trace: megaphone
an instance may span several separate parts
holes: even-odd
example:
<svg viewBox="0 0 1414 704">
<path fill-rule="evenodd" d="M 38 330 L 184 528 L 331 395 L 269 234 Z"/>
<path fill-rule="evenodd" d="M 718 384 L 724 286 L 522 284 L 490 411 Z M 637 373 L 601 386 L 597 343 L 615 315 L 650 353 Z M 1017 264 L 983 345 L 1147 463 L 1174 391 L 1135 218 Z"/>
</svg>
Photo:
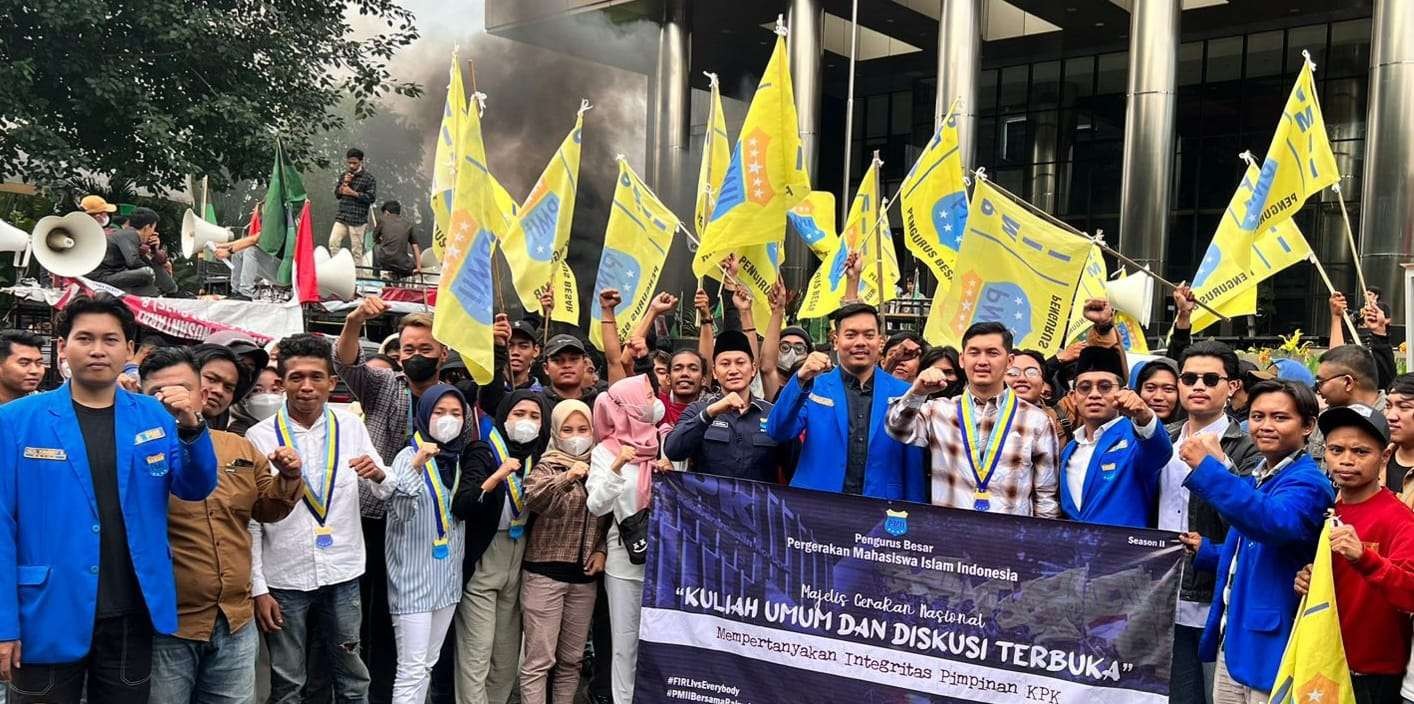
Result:
<svg viewBox="0 0 1414 704">
<path fill-rule="evenodd" d="M 181 244 L 183 255 L 188 258 L 194 257 L 195 253 L 205 248 L 208 243 L 220 244 L 228 242 L 234 237 L 229 229 L 208 222 L 196 216 L 193 210 L 189 208 L 184 214 L 181 232 Z"/>
<path fill-rule="evenodd" d="M 87 275 L 100 265 L 107 250 L 107 239 L 102 229 L 92 217 L 81 211 L 76 211 L 63 216 L 46 216 L 38 222 L 31 236 L 31 248 L 35 257 L 43 268 L 55 276 L 74 277 Z"/>
<path fill-rule="evenodd" d="M 1154 279 L 1145 273 L 1137 272 L 1106 282 L 1107 299 L 1116 311 L 1125 314 L 1139 322 L 1143 328 L 1149 325 L 1153 307 L 1155 288 Z"/>
<path fill-rule="evenodd" d="M 315 270 L 320 294 L 332 296 L 345 301 L 354 297 L 356 277 L 354 261 L 350 250 L 341 248 L 337 254 L 332 256 L 324 246 L 315 249 Z"/>
<path fill-rule="evenodd" d="M 440 273 L 440 263 L 434 251 L 430 247 L 421 251 L 420 268 L 422 272 L 430 274 L 435 273 Z"/>
<path fill-rule="evenodd" d="M 31 239 L 30 234 L 0 219 L 0 251 L 14 251 L 14 267 L 22 269 L 28 265 Z"/>
</svg>

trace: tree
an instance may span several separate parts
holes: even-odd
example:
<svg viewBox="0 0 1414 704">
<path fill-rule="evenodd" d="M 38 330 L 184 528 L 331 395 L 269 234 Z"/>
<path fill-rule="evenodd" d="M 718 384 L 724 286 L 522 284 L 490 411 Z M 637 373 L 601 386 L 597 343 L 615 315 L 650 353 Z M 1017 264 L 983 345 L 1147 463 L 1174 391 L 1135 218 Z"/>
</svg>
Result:
<svg viewBox="0 0 1414 704">
<path fill-rule="evenodd" d="M 416 98 L 422 92 L 419 84 L 394 80 L 387 69 L 390 57 L 418 37 L 413 15 L 394 0 L 21 0 L 7 4 L 11 19 L 0 24 L 0 81 L 7 95 L 0 103 L 0 178 L 50 185 L 90 175 L 112 176 L 151 190 L 183 188 L 187 174 L 211 174 L 213 190 L 241 179 L 266 177 L 271 161 L 273 140 L 278 136 L 295 163 L 326 165 L 329 156 L 311 150 L 319 134 L 345 125 L 341 101 L 353 100 L 355 120 L 372 116 L 379 97 L 391 92 Z"/>
</svg>

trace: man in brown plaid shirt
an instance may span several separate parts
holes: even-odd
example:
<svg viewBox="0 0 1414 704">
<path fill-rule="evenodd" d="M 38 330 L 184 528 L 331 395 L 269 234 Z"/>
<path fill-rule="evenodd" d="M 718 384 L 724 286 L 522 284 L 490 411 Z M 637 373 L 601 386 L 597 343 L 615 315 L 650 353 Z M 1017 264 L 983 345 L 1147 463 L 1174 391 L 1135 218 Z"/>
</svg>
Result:
<svg viewBox="0 0 1414 704">
<path fill-rule="evenodd" d="M 1004 374 L 1011 361 L 1012 335 L 1001 323 L 987 322 L 973 324 L 964 334 L 961 362 L 969 382 L 962 397 L 928 400 L 928 396 L 947 385 L 940 370 L 933 368 L 922 371 L 907 395 L 891 401 L 886 423 L 888 434 L 900 441 L 931 449 L 933 505 L 1048 518 L 1059 517 L 1057 460 L 1060 449 L 1049 416 L 1041 409 L 1015 396 L 1004 384 Z M 994 431 L 1005 433 L 996 443 L 992 443 Z"/>
</svg>

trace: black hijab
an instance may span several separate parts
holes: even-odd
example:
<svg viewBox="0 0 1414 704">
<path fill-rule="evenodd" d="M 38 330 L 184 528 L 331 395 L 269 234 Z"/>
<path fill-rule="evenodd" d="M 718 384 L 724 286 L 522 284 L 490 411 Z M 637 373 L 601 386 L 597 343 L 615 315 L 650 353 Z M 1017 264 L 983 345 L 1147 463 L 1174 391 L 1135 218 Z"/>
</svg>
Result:
<svg viewBox="0 0 1414 704">
<path fill-rule="evenodd" d="M 449 384 L 437 384 L 425 391 L 419 398 L 414 421 L 416 427 L 425 442 L 436 442 L 439 450 L 436 463 L 444 485 L 450 487 L 455 483 L 455 473 L 460 455 L 466 447 L 467 441 L 472 436 L 463 430 L 454 441 L 445 443 L 432 439 L 430 432 L 430 424 L 433 411 L 440 400 L 449 394 L 456 397 L 462 408 L 464 424 L 474 423 L 475 419 L 461 391 Z"/>
<path fill-rule="evenodd" d="M 547 401 L 541 393 L 527 389 L 517 389 L 509 393 L 502 401 L 497 410 L 495 421 L 498 430 L 504 439 L 511 456 L 521 461 L 523 466 L 526 460 L 537 461 L 548 446 L 551 429 L 551 410 Z M 527 400 L 536 403 L 541 410 L 541 422 L 539 434 L 535 440 L 529 443 L 520 443 L 512 440 L 505 424 L 512 409 L 519 403 Z"/>
</svg>

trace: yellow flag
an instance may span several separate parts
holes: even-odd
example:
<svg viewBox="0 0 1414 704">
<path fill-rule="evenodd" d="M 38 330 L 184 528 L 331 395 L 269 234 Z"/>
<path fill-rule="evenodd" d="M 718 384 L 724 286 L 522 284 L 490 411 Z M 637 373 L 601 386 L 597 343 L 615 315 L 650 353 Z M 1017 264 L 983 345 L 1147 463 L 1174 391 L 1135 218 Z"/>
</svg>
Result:
<svg viewBox="0 0 1414 704">
<path fill-rule="evenodd" d="M 941 288 L 946 288 L 953 280 L 953 269 L 967 221 L 968 203 L 955 114 L 950 110 L 939 129 L 902 183 L 900 192 L 906 246 L 935 273 Z"/>
<path fill-rule="evenodd" d="M 1243 214 L 1243 226 L 1252 233 L 1290 219 L 1299 210 L 1310 196 L 1339 181 L 1338 166 L 1329 143 L 1313 77 L 1313 66 L 1308 60 L 1304 64 L 1286 104 L 1260 172 L 1252 187 L 1252 195 Z"/>
<path fill-rule="evenodd" d="M 1201 292 L 1195 287 L 1195 297 L 1210 293 L 1214 300 L 1208 304 L 1230 318 L 1255 314 L 1258 284 L 1288 267 L 1311 258 L 1312 252 L 1309 245 L 1293 221 L 1286 220 L 1260 234 L 1251 247 L 1250 264 L 1240 281 L 1241 288 L 1224 296 L 1212 286 L 1207 286 Z M 1196 333 L 1219 321 L 1217 317 L 1200 307 L 1194 310 L 1191 318 L 1192 332 Z"/>
<path fill-rule="evenodd" d="M 435 151 L 432 189 L 430 199 L 434 223 L 432 245 L 435 254 L 439 260 L 443 258 L 447 231 L 450 223 L 452 203 L 456 187 L 459 158 L 457 151 L 467 108 L 467 101 L 457 54 L 453 52 L 450 68 L 449 85 Z"/>
<path fill-rule="evenodd" d="M 709 252 L 730 251 L 742 246 L 780 242 L 783 238 L 787 212 L 809 193 L 810 188 L 801 147 L 784 37 L 778 37 L 774 50 L 749 108 L 705 231 L 698 232 L 702 248 Z M 695 263 L 695 274 L 702 277 L 710 268 Z"/>
<path fill-rule="evenodd" d="M 482 385 L 494 377 L 491 324 L 493 316 L 492 254 L 498 234 L 506 231 L 501 209 L 496 205 L 495 181 L 488 170 L 481 130 L 479 110 L 474 104 L 467 112 L 458 146 L 459 162 L 437 302 L 433 333 L 438 340 L 459 352 L 475 380 Z M 483 96 L 476 94 L 472 99 L 477 102 Z"/>
<path fill-rule="evenodd" d="M 839 236 L 836 232 L 835 209 L 835 199 L 832 193 L 825 191 L 812 191 L 808 196 L 788 212 L 787 218 L 792 230 L 806 243 L 817 258 L 823 261 L 831 257 L 837 248 Z"/>
<path fill-rule="evenodd" d="M 554 261 L 569 245 L 580 161 L 583 115 L 588 106 L 587 101 L 580 109 L 574 126 L 544 169 L 528 197 L 520 207 L 510 233 L 502 243 L 502 251 L 511 272 L 515 290 L 523 307 L 529 311 L 539 310 L 539 294 L 549 283 L 555 267 Z"/>
<path fill-rule="evenodd" d="M 1144 330 L 1137 320 L 1127 314 L 1116 311 L 1114 319 L 1114 326 L 1119 335 L 1123 347 L 1126 351 L 1147 354 L 1149 350 Z"/>
<path fill-rule="evenodd" d="M 1099 246 L 1091 244 L 1084 271 L 1070 308 L 1070 319 L 1065 338 L 1066 342 L 1073 342 L 1082 337 L 1091 324 L 1083 315 L 1084 306 L 1087 301 L 1094 298 L 1103 298 L 1107 297 L 1106 281 L 1108 280 L 1107 265 Z"/>
<path fill-rule="evenodd" d="M 697 274 L 721 281 L 723 275 L 718 264 L 730 254 L 736 254 L 739 264 L 737 277 L 752 293 L 752 314 L 757 325 L 764 326 L 771 314 L 768 296 L 778 279 L 780 266 L 783 260 L 783 250 L 779 241 L 714 250 L 699 246 L 694 256 L 693 269 Z M 711 99 L 699 176 L 695 214 L 695 232 L 699 235 L 705 232 L 718 192 L 724 181 L 730 157 L 730 146 L 716 75 L 709 74 L 711 81 Z"/>
<path fill-rule="evenodd" d="M 967 220 L 968 230 L 960 245 L 955 282 L 934 304 L 940 318 L 930 343 L 958 346 L 967 327 L 976 322 L 996 321 L 1011 329 L 1016 347 L 1034 349 L 1049 357 L 1063 347 L 1070 309 L 1093 243 L 1052 225 L 983 180 L 979 180 L 974 191 Z"/>
<path fill-rule="evenodd" d="M 626 342 L 633 328 L 643 317 L 653 296 L 675 233 L 680 221 L 641 180 L 621 156 L 619 160 L 619 173 L 598 270 L 593 299 L 598 300 L 600 292 L 610 288 L 618 290 L 623 300 L 614 311 L 621 342 Z M 591 314 L 590 340 L 598 349 L 603 349 L 600 308 L 594 305 Z"/>
<path fill-rule="evenodd" d="M 861 299 L 872 304 L 877 303 L 875 263 L 873 255 L 881 237 L 892 242 L 887 230 L 880 229 L 878 169 L 881 163 L 876 158 L 865 175 L 852 203 L 844 232 L 836 239 L 834 251 L 815 271 L 808 285 L 797 315 L 801 318 L 818 318 L 827 316 L 841 306 L 846 285 L 845 266 L 849 253 L 856 251 L 861 253 L 861 278 L 859 293 Z M 885 255 L 891 254 L 891 247 L 886 246 Z M 897 261 L 893 265 L 896 276 Z"/>
<path fill-rule="evenodd" d="M 1270 704 L 1307 704 L 1314 701 L 1323 704 L 1356 704 L 1343 644 L 1331 563 L 1330 533 L 1333 519 L 1327 518 L 1318 541 L 1313 562 L 1308 593 L 1302 599 L 1271 691 Z"/>
<path fill-rule="evenodd" d="M 577 279 L 572 269 L 562 257 L 562 253 L 556 253 L 555 268 L 551 281 L 553 298 L 553 309 L 551 313 L 551 320 L 568 323 L 576 326 L 580 325 L 579 310 L 579 296 Z"/>
</svg>

